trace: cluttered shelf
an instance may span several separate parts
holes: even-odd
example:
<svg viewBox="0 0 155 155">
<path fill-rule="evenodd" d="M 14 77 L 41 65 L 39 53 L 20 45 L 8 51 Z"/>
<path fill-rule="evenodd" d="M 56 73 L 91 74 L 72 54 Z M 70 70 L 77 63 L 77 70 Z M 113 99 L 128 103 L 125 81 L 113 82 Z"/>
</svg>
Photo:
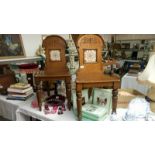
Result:
<svg viewBox="0 0 155 155">
<path fill-rule="evenodd" d="M 11 84 L 17 82 L 27 82 L 34 86 L 33 78 L 33 74 L 37 71 L 42 68 L 43 64 L 43 58 L 38 56 L 34 56 L 34 57 L 15 58 L 7 59 L 1 59 L 0 62 L 0 92 L 4 90 L 6 88 Z"/>
</svg>

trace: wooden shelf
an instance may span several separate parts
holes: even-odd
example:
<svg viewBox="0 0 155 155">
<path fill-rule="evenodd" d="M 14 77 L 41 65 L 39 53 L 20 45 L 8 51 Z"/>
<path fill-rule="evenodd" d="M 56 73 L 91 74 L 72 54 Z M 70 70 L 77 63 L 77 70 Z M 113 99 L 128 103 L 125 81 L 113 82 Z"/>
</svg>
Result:
<svg viewBox="0 0 155 155">
<path fill-rule="evenodd" d="M 113 64 L 117 64 L 117 61 L 113 59 L 114 60 L 104 60 L 107 62 L 103 62 L 104 66 L 113 65 Z"/>
<path fill-rule="evenodd" d="M 9 64 L 20 63 L 24 63 L 37 61 L 42 60 L 42 58 L 38 56 L 33 56 L 35 57 L 29 57 L 19 58 L 5 59 L 0 60 L 0 64 Z"/>
</svg>

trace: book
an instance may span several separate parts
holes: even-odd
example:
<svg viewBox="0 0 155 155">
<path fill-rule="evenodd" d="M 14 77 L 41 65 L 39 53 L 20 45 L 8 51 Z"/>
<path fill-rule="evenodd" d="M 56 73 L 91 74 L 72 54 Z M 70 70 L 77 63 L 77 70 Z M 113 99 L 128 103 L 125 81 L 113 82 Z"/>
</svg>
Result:
<svg viewBox="0 0 155 155">
<path fill-rule="evenodd" d="M 133 74 L 138 74 L 139 72 L 139 70 L 134 69 L 130 69 L 128 72 L 128 73 Z"/>
<path fill-rule="evenodd" d="M 92 97 L 89 98 L 88 95 L 88 89 L 83 89 L 82 92 L 82 96 L 83 102 L 87 103 L 92 102 L 91 99 L 92 101 Z M 72 95 L 73 107 L 73 111 L 76 111 L 77 109 L 77 102 L 76 91 L 74 90 L 72 90 Z"/>
<path fill-rule="evenodd" d="M 108 115 L 108 113 L 106 113 L 101 117 L 97 118 L 92 116 L 93 115 L 88 115 L 84 113 L 82 113 L 82 116 L 83 120 L 88 119 L 86 120 L 93 121 L 102 121 L 106 119 Z"/>
<path fill-rule="evenodd" d="M 82 99 L 84 96 L 85 100 L 85 104 L 82 107 L 82 119 L 94 120 L 95 121 L 105 120 L 108 116 L 110 113 L 112 102 L 112 89 L 106 89 L 94 88 L 93 91 L 92 95 L 89 99 L 88 94 L 88 89 L 86 89 L 82 90 Z M 74 114 L 77 115 L 77 103 L 76 92 L 74 91 L 72 92 L 73 110 Z"/>
<path fill-rule="evenodd" d="M 10 87 L 6 90 L 9 92 L 23 93 L 25 93 L 31 90 L 33 90 L 33 88 L 31 87 L 25 89 L 21 89 L 11 88 Z"/>
<path fill-rule="evenodd" d="M 108 111 L 107 108 L 104 107 L 100 105 L 90 104 L 84 104 L 86 105 L 82 106 L 82 115 L 83 117 L 86 116 L 88 117 L 86 118 L 90 117 L 88 118 L 93 118 L 95 120 L 99 119 L 105 116 L 105 113 L 106 115 Z"/>
<path fill-rule="evenodd" d="M 112 104 L 112 90 L 110 89 L 106 89 L 94 88 L 93 90 L 92 99 L 92 103 L 89 103 L 83 106 L 82 107 L 82 117 L 85 117 L 89 119 L 96 120 L 96 121 L 99 120 L 104 120 L 110 113 L 111 108 Z"/>
<path fill-rule="evenodd" d="M 107 105 L 111 105 L 112 103 L 112 89 L 108 89 L 94 88 L 93 90 L 92 103 L 94 104 L 106 106 Z"/>
<path fill-rule="evenodd" d="M 30 96 L 25 97 L 21 97 L 11 96 L 7 96 L 7 98 L 5 99 L 10 100 L 18 100 L 25 101 L 32 96 L 34 95 L 32 94 L 28 95 Z"/>
<path fill-rule="evenodd" d="M 31 87 L 31 85 L 26 83 L 14 83 L 16 84 L 12 84 L 11 83 L 10 88 L 22 89 L 25 89 Z"/>
<path fill-rule="evenodd" d="M 23 97 L 26 97 L 32 94 L 33 92 L 33 90 L 30 90 L 30 91 L 24 93 L 20 93 L 10 92 L 9 91 L 8 96 Z"/>
</svg>

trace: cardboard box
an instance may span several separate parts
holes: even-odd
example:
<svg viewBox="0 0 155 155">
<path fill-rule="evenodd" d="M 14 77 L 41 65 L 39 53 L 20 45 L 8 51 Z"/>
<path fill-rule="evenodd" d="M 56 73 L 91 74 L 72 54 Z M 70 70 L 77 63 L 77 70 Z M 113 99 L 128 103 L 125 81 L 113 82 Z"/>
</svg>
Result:
<svg viewBox="0 0 155 155">
<path fill-rule="evenodd" d="M 131 100 L 137 97 L 145 97 L 143 94 L 135 90 L 131 89 L 119 89 L 118 93 L 118 97 L 117 108 L 128 108 L 128 105 Z M 152 112 L 155 112 L 155 102 L 150 102 L 150 107 Z"/>
<path fill-rule="evenodd" d="M 137 97 L 145 97 L 143 94 L 133 89 L 119 89 L 118 92 L 118 97 L 117 108 L 128 108 L 128 103 L 133 99 Z"/>
<path fill-rule="evenodd" d="M 151 102 L 150 105 L 151 111 L 154 112 L 155 112 L 155 102 Z"/>
</svg>

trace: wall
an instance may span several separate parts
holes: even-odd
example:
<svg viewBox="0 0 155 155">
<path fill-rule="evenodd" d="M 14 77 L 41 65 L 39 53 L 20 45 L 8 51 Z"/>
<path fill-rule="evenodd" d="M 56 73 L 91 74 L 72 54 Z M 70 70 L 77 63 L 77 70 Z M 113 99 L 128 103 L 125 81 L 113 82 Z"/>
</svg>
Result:
<svg viewBox="0 0 155 155">
<path fill-rule="evenodd" d="M 30 56 L 35 56 L 35 53 L 38 48 L 42 43 L 42 34 L 22 34 L 22 38 L 25 50 L 25 52 L 27 57 Z M 65 39 L 69 39 L 69 35 L 67 34 L 59 34 Z"/>
<path fill-rule="evenodd" d="M 41 34 L 22 34 L 22 38 L 23 42 L 26 55 L 27 56 L 35 56 L 35 53 L 42 41 Z"/>
<path fill-rule="evenodd" d="M 42 43 L 42 34 L 27 34 L 22 34 L 22 38 L 25 50 L 26 56 L 35 56 L 35 53 L 38 48 Z M 108 42 L 106 41 L 110 42 L 111 40 L 111 34 L 102 34 L 103 37 L 105 42 Z M 61 35 L 64 39 L 68 40 L 66 39 L 69 39 L 69 35 L 67 34 L 58 34 Z M 43 34 L 44 35 L 50 35 L 48 34 Z"/>
<path fill-rule="evenodd" d="M 111 40 L 112 34 L 102 34 L 102 36 L 105 42 L 111 42 Z"/>
</svg>

